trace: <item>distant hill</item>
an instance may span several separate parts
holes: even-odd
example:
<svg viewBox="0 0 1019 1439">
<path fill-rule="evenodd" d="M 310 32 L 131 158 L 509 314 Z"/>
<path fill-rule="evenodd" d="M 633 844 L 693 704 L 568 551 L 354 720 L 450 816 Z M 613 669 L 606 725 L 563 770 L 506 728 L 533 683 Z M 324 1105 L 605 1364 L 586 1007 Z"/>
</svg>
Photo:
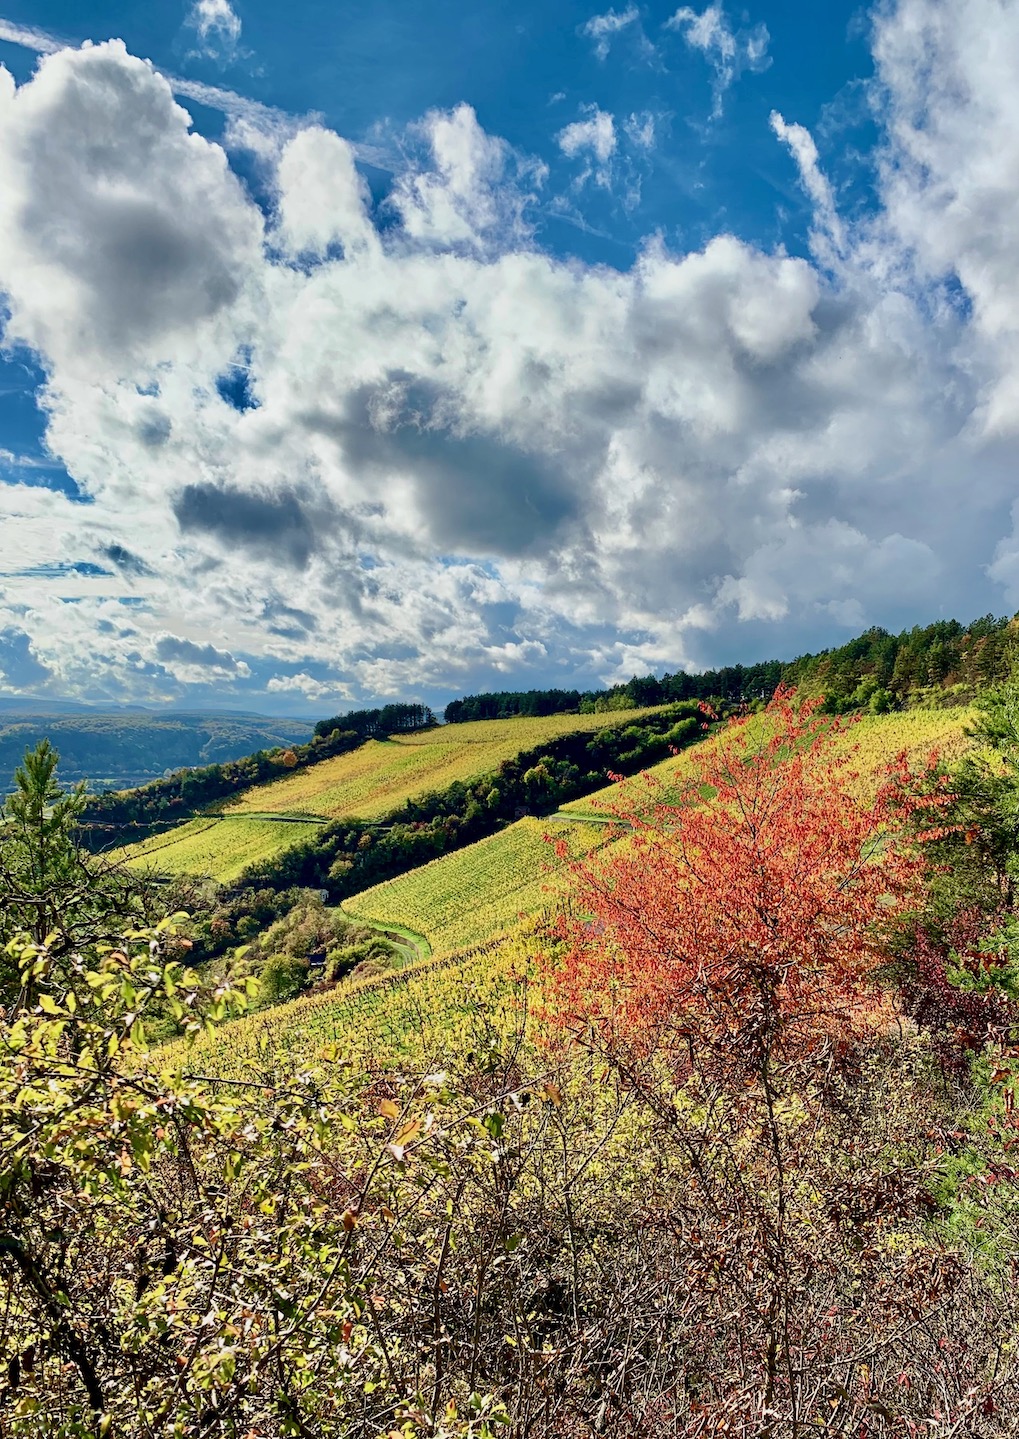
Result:
<svg viewBox="0 0 1019 1439">
<path fill-rule="evenodd" d="M 131 707 L 100 711 L 66 702 L 0 700 L 0 782 L 5 784 L 27 749 L 48 737 L 60 755 L 59 776 L 66 785 L 85 778 L 92 790 L 131 787 L 159 778 L 164 772 L 238 759 L 253 752 L 306 741 L 312 736 L 312 723 L 243 713 L 157 712 Z"/>
<path fill-rule="evenodd" d="M 35 716 L 98 714 L 154 713 L 143 705 L 111 702 L 104 704 L 56 698 L 44 698 L 33 696 L 10 696 L 0 695 L 0 715 Z"/>
</svg>

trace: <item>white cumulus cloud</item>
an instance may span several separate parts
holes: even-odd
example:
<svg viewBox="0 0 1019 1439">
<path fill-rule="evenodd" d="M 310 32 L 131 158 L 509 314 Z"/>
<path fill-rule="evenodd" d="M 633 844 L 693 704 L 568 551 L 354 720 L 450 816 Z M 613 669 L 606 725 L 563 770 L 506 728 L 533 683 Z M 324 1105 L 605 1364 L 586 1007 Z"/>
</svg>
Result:
<svg viewBox="0 0 1019 1439">
<path fill-rule="evenodd" d="M 7 310 L 5 342 L 30 347 L 43 367 L 46 443 L 88 503 L 18 481 L 0 486 L 7 563 L 0 577 L 0 665 L 9 681 L 99 697 L 272 696 L 301 704 L 625 676 L 645 664 L 665 667 L 829 644 L 839 631 L 1019 604 L 1019 527 L 1014 523 L 1019 322 L 1012 258 L 1019 203 L 1013 62 L 1019 63 L 1019 0 L 960 0 L 949 26 L 935 0 L 901 0 L 880 13 L 875 33 L 880 209 L 865 222 L 841 220 L 812 137 L 792 114 L 772 120 L 814 212 L 815 247 L 806 259 L 719 234 L 690 250 L 650 237 L 625 270 L 557 258 L 541 247 L 535 216 L 544 169 L 483 128 L 467 105 L 427 115 L 406 135 L 390 198 L 377 207 L 361 180 L 350 141 L 318 125 L 279 138 L 270 203 L 262 214 L 216 145 L 194 134 L 166 79 L 117 43 L 53 52 L 22 85 L 0 72 L 0 282 Z M 559 133 L 566 154 L 594 170 L 618 164 L 615 119 L 595 108 Z"/>
<path fill-rule="evenodd" d="M 290 675 L 275 675 L 269 678 L 266 688 L 271 693 L 293 693 L 313 702 L 321 701 L 329 695 L 339 700 L 347 700 L 352 697 L 345 686 L 320 680 L 304 672 L 298 672 Z"/>
<path fill-rule="evenodd" d="M 412 240 L 440 247 L 465 245 L 475 250 L 527 237 L 531 231 L 526 209 L 545 180 L 545 165 L 524 160 L 502 139 L 488 135 L 479 124 L 473 108 L 462 103 L 449 112 L 432 111 L 413 130 L 429 151 L 426 163 L 410 163 L 395 185 L 392 202 L 400 214 L 406 235 Z"/>
</svg>

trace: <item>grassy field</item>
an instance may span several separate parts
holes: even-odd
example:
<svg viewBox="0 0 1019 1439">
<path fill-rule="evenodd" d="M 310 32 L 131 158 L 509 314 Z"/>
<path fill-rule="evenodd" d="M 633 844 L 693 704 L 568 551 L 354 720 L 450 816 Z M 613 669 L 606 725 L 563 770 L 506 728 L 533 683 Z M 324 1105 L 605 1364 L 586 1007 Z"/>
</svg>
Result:
<svg viewBox="0 0 1019 1439">
<path fill-rule="evenodd" d="M 226 813 L 269 813 L 367 819 L 377 819 L 411 799 L 433 791 L 440 791 L 456 781 L 469 782 L 497 769 L 503 761 L 566 733 L 589 732 L 638 719 L 646 710 L 588 715 L 569 715 L 464 723 L 380 741 L 371 741 L 352 753 L 329 759 L 248 791 L 224 807 Z"/>
<path fill-rule="evenodd" d="M 425 936 L 437 957 L 480 944 L 517 925 L 521 919 L 553 905 L 562 888 L 555 874 L 564 867 L 544 835 L 566 838 L 574 858 L 591 851 L 605 840 L 604 827 L 525 818 L 494 835 L 346 900 L 344 910 L 355 918 L 403 925 Z"/>
<path fill-rule="evenodd" d="M 198 877 L 210 876 L 221 882 L 233 881 L 250 865 L 267 860 L 312 837 L 320 827 L 315 823 L 286 822 L 243 817 L 235 819 L 199 818 L 120 851 L 131 868 L 169 875 L 189 874 Z"/>
</svg>

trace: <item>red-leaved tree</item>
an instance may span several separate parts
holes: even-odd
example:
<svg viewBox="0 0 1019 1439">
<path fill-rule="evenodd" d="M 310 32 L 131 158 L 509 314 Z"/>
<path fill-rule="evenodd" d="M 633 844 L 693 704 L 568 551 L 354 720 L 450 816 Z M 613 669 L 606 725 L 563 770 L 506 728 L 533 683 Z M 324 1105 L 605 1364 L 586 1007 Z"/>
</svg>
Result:
<svg viewBox="0 0 1019 1439">
<path fill-rule="evenodd" d="M 740 1086 L 753 1076 L 766 1080 L 769 1067 L 836 1045 L 889 1017 L 888 1005 L 871 981 L 882 958 L 882 923 L 917 895 L 925 866 L 908 821 L 923 806 L 937 812 L 946 797 L 929 783 L 923 796 L 902 756 L 882 776 L 872 797 L 863 799 L 852 747 L 831 742 L 844 723 L 818 714 L 818 701 L 796 704 L 793 690 L 779 690 L 763 716 L 735 719 L 704 751 L 677 797 L 646 775 L 641 803 L 635 792 L 611 811 L 623 841 L 575 865 L 572 913 L 560 923 L 566 953 L 550 967 L 550 1014 L 557 1024 L 597 1032 L 599 1047 L 636 1057 L 667 1053 L 679 1080 L 696 1069 Z"/>
<path fill-rule="evenodd" d="M 648 1194 L 646 1223 L 673 1236 L 668 1263 L 684 1318 L 670 1334 L 684 1389 L 674 1389 L 670 1434 L 725 1433 L 769 1439 L 816 1430 L 868 1436 L 907 1433 L 901 1396 L 931 1365 L 911 1344 L 919 1326 L 932 1335 L 947 1295 L 960 1284 L 957 1258 L 926 1235 L 934 1166 L 917 1140 L 932 1123 L 931 1110 L 913 1104 L 908 1054 L 901 1085 L 894 1074 L 896 1005 L 874 979 L 888 955 L 881 931 L 918 898 L 924 875 L 923 833 L 936 833 L 946 796 L 930 770 L 918 785 L 902 757 L 877 782 L 857 772 L 852 748 L 832 740 L 842 726 L 782 689 L 762 716 L 739 720 L 701 748 L 700 760 L 678 797 L 649 781 L 614 811 L 620 842 L 573 866 L 575 888 L 557 956 L 546 964 L 546 1018 L 602 1056 L 605 1076 L 646 1114 L 645 1146 L 661 1156 L 659 1188 Z M 995 1395 L 966 1368 L 966 1385 L 948 1400 L 913 1395 L 914 1407 L 964 1422 Z M 993 1354 L 980 1338 L 977 1370 Z"/>
</svg>

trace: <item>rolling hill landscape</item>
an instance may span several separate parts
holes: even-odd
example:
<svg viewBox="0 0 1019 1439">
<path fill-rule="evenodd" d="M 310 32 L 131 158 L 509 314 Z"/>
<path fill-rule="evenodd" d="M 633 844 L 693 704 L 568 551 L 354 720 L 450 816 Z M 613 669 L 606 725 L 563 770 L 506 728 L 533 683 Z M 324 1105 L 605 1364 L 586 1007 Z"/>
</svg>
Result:
<svg viewBox="0 0 1019 1439">
<path fill-rule="evenodd" d="M 640 812 L 663 797 L 674 799 L 697 770 L 703 748 L 718 746 L 725 733 L 708 737 L 679 756 L 660 761 L 641 776 L 608 784 L 541 817 L 527 816 L 507 824 L 498 832 L 343 899 L 343 910 L 355 919 L 410 935 L 419 947 L 420 964 L 403 965 L 392 974 L 361 980 L 355 975 L 337 988 L 255 1019 L 247 1019 L 207 1043 L 210 1063 L 221 1043 L 233 1055 L 241 1032 L 246 1046 L 263 1032 L 290 1051 L 289 1028 L 302 1032 L 314 1013 L 314 1032 L 352 1043 L 354 1033 L 371 1030 L 357 996 L 362 993 L 369 1013 L 379 1005 L 399 1004 L 396 992 L 421 981 L 440 995 L 472 978 L 500 996 L 508 973 L 507 956 L 514 956 L 518 979 L 522 955 L 537 946 L 535 920 L 551 921 L 568 898 L 570 860 L 627 840 L 614 825 L 616 813 Z M 903 752 L 916 765 L 933 751 L 956 763 L 973 747 L 967 733 L 975 714 L 968 705 L 866 717 L 832 740 L 835 751 L 854 752 L 862 790 L 872 793 L 885 767 Z M 436 1012 L 426 1016 L 417 997 L 412 1011 L 426 1026 L 418 1056 L 436 1052 L 447 1012 L 451 1017 L 450 1042 L 456 1042 L 456 1009 L 441 1001 Z M 240 873 L 213 842 L 206 851 L 201 848 L 200 820 L 183 827 L 196 874 L 206 865 L 223 863 L 228 880 Z M 499 722 L 500 734 L 492 741 L 502 749 L 518 725 L 520 747 L 534 739 L 533 725 L 524 720 Z M 124 852 L 134 867 L 150 852 L 142 847 Z M 555 840 L 565 840 L 569 854 L 556 856 Z M 401 1052 L 420 1042 L 403 1034 Z M 387 1021 L 387 1027 L 401 1032 L 403 1021 Z M 437 978 L 448 967 L 448 982 Z M 310 787 L 315 769 L 305 777 Z"/>
<path fill-rule="evenodd" d="M 452 963 L 465 952 L 508 941 L 520 925 L 551 917 L 568 893 L 571 861 L 616 842 L 612 816 L 621 803 L 633 809 L 673 797 L 721 737 L 711 716 L 741 703 L 767 683 L 797 682 L 806 694 L 831 686 L 825 709 L 854 713 L 853 725 L 831 743 L 858 753 L 858 792 L 869 793 L 876 775 L 901 751 L 913 765 L 935 748 L 947 763 L 957 763 L 972 744 L 966 735 L 975 713 L 966 701 L 1013 660 L 1015 629 L 999 620 L 967 627 L 940 624 L 894 637 L 872 631 L 842 649 L 794 661 L 687 676 L 642 679 L 601 692 L 548 692 L 469 698 L 450 704 L 447 724 L 436 725 L 429 710 L 404 706 L 319 722 L 313 743 L 277 747 L 237 763 L 180 772 L 156 785 L 93 802 L 85 817 L 94 821 L 95 848 L 191 908 L 200 894 L 194 932 L 197 956 L 220 966 L 261 927 L 279 920 L 304 892 L 394 941 L 391 962 L 408 983 L 407 960 Z M 646 771 L 646 778 L 605 784 L 609 774 Z M 305 963 L 303 984 L 321 983 L 321 972 Z"/>
<path fill-rule="evenodd" d="M 322 1282 L 327 1187 L 339 1184 L 338 1234 L 384 1247 L 372 1261 L 374 1291 L 325 1289 L 347 1319 L 302 1321 L 299 1353 L 320 1342 L 323 1367 L 377 1304 L 380 1359 L 399 1379 L 366 1378 L 357 1402 L 372 1426 L 392 1410 L 385 1388 L 413 1372 L 393 1342 L 439 1322 L 467 1355 L 484 1348 L 496 1394 L 535 1361 L 493 1357 L 515 1325 L 531 1351 L 548 1324 L 583 1355 L 572 1306 L 602 1326 L 605 1284 L 664 1282 L 723 1324 L 714 1268 L 701 1281 L 686 1268 L 701 1239 L 644 1254 L 652 1216 L 682 1193 L 703 1226 L 722 1218 L 745 1286 L 774 1234 L 773 1186 L 795 1172 L 797 1231 L 782 1240 L 782 1262 L 797 1266 L 797 1312 L 824 1333 L 834 1307 L 851 1330 L 858 1286 L 897 1278 L 892 1311 L 920 1315 L 937 1353 L 949 1341 L 944 1300 L 959 1278 L 930 1281 L 930 1265 L 978 1251 L 992 1268 L 1011 1262 L 1009 1202 L 993 1200 L 974 1217 L 969 1175 L 999 1174 L 996 1086 L 1011 1084 L 1001 1009 L 1014 984 L 1011 940 L 989 934 L 973 952 L 980 988 L 961 980 L 978 911 L 1002 921 L 1019 748 L 1019 692 L 1009 675 L 1017 627 L 1000 624 L 991 680 L 978 670 L 979 640 L 959 627 L 951 669 L 927 659 L 941 628 L 894 637 L 872 632 L 838 652 L 781 667 L 774 699 L 758 697 L 762 670 L 642 679 L 598 693 L 543 692 L 464 697 L 440 725 L 426 705 L 395 705 L 322 719 L 308 737 L 85 800 L 59 796 L 47 747 L 26 757 L 0 838 L 0 882 L 10 884 L 17 845 L 33 846 L 38 823 L 87 841 L 48 883 L 75 887 L 83 865 L 94 894 L 77 919 L 99 965 L 70 991 L 41 988 L 35 1023 L 80 1029 L 86 1063 L 101 1040 L 112 1087 L 94 1124 L 121 1186 L 177 1160 L 162 1117 L 180 1104 L 217 1132 L 227 1167 L 190 1186 L 206 1207 L 225 1193 L 262 1254 L 280 1230 L 279 1196 L 304 1185 L 311 1228 L 284 1260 L 303 1288 Z M 848 1183 L 859 1206 L 875 1184 L 912 1183 L 912 1155 L 930 1150 L 917 1203 L 843 1220 L 838 1209 Z M 996 1407 L 1014 1381 L 1008 1365 L 966 1381 Z M 931 1093 L 960 1138 L 947 1164 L 931 1131 Z M 804 1124 L 863 1169 L 799 1147 Z M 128 905 L 136 931 L 119 949 L 99 938 Z M 554 1404 L 588 1414 L 585 1380 L 573 1377 Z M 736 1393 L 730 1349 L 712 1359 L 719 1396 Z M 526 1298 L 550 1265 L 568 1300 Z M 929 1090 L 929 1063 L 954 1065 L 952 1090 Z M 97 1082 L 74 1061 L 67 1073 L 81 1104 Z M 993 1051 L 1000 1079 L 961 1079 Z M 920 1382 L 928 1339 L 899 1359 Z M 774 1041 L 757 1030 L 758 1003 L 774 1004 Z M 819 1093 L 815 1046 L 840 1098 Z M 837 1401 L 865 1414 L 870 1382 Z M 208 1241 L 208 1216 L 189 1242 L 197 1265 Z M 462 1439 L 497 1434 L 487 1419 L 454 1432 Z M 984 1366 L 993 1331 L 975 1328 L 974 1348 Z M 861 1227 L 872 1236 L 874 1258 L 853 1257 Z M 790 1107 L 766 1120 L 773 1081 Z M 812 1361 L 825 1386 L 839 1385 L 828 1358 Z M 932 1401 L 911 1391 L 902 1413 L 923 1413 Z M 108 1027 L 112 1004 L 126 1004 L 122 1033 Z M 66 1130 L 62 1110 L 46 1131 L 51 1148 Z M 506 1215 L 475 1247 L 475 1225 Z M 747 1208 L 745 1174 L 765 1187 Z M 760 1293 L 788 1283 L 776 1269 Z M 818 1267 L 819 1230 L 832 1256 Z M 10 887 L 4 914 L 24 903 Z"/>
<path fill-rule="evenodd" d="M 465 5 L 449 0 L 10 1 L 0 28 L 0 1439 L 1019 1439 L 1019 0 L 653 0 Z"/>
<path fill-rule="evenodd" d="M 351 742 L 357 747 L 321 759 L 313 748 L 290 771 L 270 762 L 268 775 L 206 805 L 188 805 L 179 819 L 163 820 L 147 837 L 114 852 L 134 870 L 163 878 L 188 877 L 243 889 L 248 880 L 282 887 L 301 878 L 343 899 L 351 914 L 399 923 L 430 938 L 438 919 L 431 905 L 447 903 L 453 932 L 468 888 L 469 860 L 441 855 L 450 847 L 481 843 L 471 934 L 487 939 L 482 912 L 490 891 L 500 893 L 500 914 L 514 915 L 512 893 L 520 888 L 519 912 L 535 908 L 543 862 L 551 855 L 538 832 L 588 818 L 603 822 L 619 791 L 604 782 L 608 772 L 649 768 L 653 777 L 671 777 L 674 763 L 663 755 L 701 735 L 700 703 L 728 707 L 758 698 L 766 684 L 796 684 L 805 695 L 825 693 L 828 711 L 866 712 L 851 732 L 865 768 L 875 772 L 901 749 L 915 762 L 933 747 L 953 761 L 965 750 L 970 698 L 1014 662 L 1017 629 L 1002 620 L 986 619 L 967 626 L 943 622 L 895 636 L 872 630 L 841 649 L 792 661 L 672 677 L 639 679 L 603 692 L 554 691 L 461 699 L 447 706 L 452 722 L 430 727 L 430 712 L 422 711 L 421 728 Z M 416 826 L 418 842 L 425 822 L 453 822 L 458 832 L 443 834 L 417 867 L 414 844 L 396 865 L 407 877 L 383 879 L 377 886 L 366 853 L 390 845 L 393 827 Z M 529 768 L 562 766 L 555 743 L 600 734 L 607 738 L 584 772 L 526 785 L 520 773 L 500 782 L 500 771 L 523 755 Z M 352 879 L 327 872 L 341 850 L 342 820 L 352 824 L 342 843 L 353 849 Z M 415 919 L 410 893 L 420 872 L 424 887 L 438 886 Z M 329 865 L 301 864 L 302 857 L 322 844 L 331 845 Z M 341 716 L 319 725 L 320 739 L 344 733 Z M 101 840 L 106 850 L 131 829 L 115 826 Z M 487 828 L 484 821 L 493 789 L 499 797 Z M 439 874 L 451 875 L 448 892 Z"/>
<path fill-rule="evenodd" d="M 490 777 L 495 783 L 500 765 L 561 736 L 596 732 L 618 725 L 618 712 L 595 715 L 569 715 L 447 725 L 416 734 L 369 741 L 352 753 L 308 765 L 277 780 L 249 788 L 222 807 L 122 851 L 128 865 L 167 874 L 205 875 L 219 882 L 229 882 L 260 861 L 270 861 L 340 819 L 379 821 L 430 794 Z M 632 711 L 626 716 L 631 726 L 655 711 Z"/>
</svg>

